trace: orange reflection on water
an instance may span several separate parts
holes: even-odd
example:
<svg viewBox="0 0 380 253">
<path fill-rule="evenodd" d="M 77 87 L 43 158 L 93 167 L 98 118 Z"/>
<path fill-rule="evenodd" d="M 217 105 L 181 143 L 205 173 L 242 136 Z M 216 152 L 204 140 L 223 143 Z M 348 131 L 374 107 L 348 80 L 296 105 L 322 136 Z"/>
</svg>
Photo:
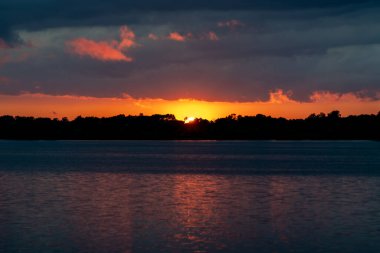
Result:
<svg viewBox="0 0 380 253">
<path fill-rule="evenodd" d="M 200 245 L 211 244 L 213 248 L 222 249 L 226 246 L 220 241 L 210 241 L 210 238 L 215 234 L 225 229 L 222 214 L 223 214 L 223 210 L 217 202 L 218 196 L 221 192 L 220 186 L 222 186 L 215 176 L 197 175 L 176 175 L 174 179 L 175 185 L 173 191 L 173 197 L 176 204 L 176 216 L 177 222 L 182 228 L 179 233 L 175 235 L 176 239 L 183 241 L 183 240 Z M 195 252 L 206 252 L 202 248 L 198 248 Z"/>
</svg>

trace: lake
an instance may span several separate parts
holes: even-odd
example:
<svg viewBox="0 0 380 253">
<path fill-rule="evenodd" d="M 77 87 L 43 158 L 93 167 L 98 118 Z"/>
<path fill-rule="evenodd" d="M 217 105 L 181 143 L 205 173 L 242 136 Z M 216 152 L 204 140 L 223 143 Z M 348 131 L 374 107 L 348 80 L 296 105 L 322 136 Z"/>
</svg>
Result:
<svg viewBox="0 0 380 253">
<path fill-rule="evenodd" d="M 360 141 L 0 141 L 0 252 L 28 252 L 32 253 L 63 252 L 125 253 L 134 252 L 349 252 L 380 252 L 380 142 Z"/>
</svg>

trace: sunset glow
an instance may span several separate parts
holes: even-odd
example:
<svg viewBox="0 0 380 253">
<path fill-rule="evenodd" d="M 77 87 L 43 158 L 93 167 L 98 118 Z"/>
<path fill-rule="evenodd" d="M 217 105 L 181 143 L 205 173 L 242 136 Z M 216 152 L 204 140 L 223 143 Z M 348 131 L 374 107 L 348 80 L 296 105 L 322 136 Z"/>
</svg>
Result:
<svg viewBox="0 0 380 253">
<path fill-rule="evenodd" d="M 73 119 L 79 115 L 86 116 L 108 117 L 121 114 L 130 115 L 138 115 L 142 113 L 146 115 L 173 113 L 177 119 L 192 118 L 201 118 L 211 120 L 232 114 L 243 115 L 254 115 L 259 114 L 270 115 L 274 117 L 299 118 L 304 118 L 313 113 L 325 112 L 329 112 L 333 110 L 340 110 L 343 116 L 368 113 L 377 114 L 380 108 L 380 102 L 376 100 L 362 99 L 350 93 L 341 95 L 324 92 L 314 93 L 308 102 L 298 102 L 290 98 L 281 91 L 277 91 L 270 94 L 270 98 L 268 101 L 256 102 L 216 102 L 188 99 L 171 100 L 155 99 L 135 99 L 130 97 L 122 98 L 103 98 L 72 96 L 54 96 L 42 94 L 26 94 L 15 96 L 0 95 L 0 114 L 57 118 L 66 117 Z"/>
<path fill-rule="evenodd" d="M 311 13 L 298 18 L 290 9 L 281 10 L 282 4 L 256 4 L 256 1 L 244 4 L 246 13 L 240 11 L 240 4 L 230 10 L 224 0 L 217 9 L 214 3 L 191 4 L 178 2 L 171 7 L 154 2 L 131 7 L 128 1 L 118 3 L 115 11 L 112 4 L 98 5 L 94 3 L 90 9 L 85 5 L 76 6 L 74 13 L 82 11 L 87 15 L 75 15 L 62 7 L 62 17 L 57 17 L 46 10 L 46 18 L 34 26 L 29 19 L 20 22 L 30 14 L 19 15 L 20 23 L 13 24 L 17 18 L 8 20 L 0 31 L 0 114 L 49 117 L 65 117 L 74 118 L 78 115 L 104 117 L 120 114 L 131 115 L 173 114 L 179 119 L 190 117 L 212 120 L 232 114 L 243 115 L 266 114 L 274 117 L 303 118 L 311 114 L 339 110 L 345 115 L 356 114 L 376 114 L 380 109 L 380 93 L 378 75 L 380 45 L 376 41 L 378 26 L 378 17 L 364 8 L 355 14 L 355 22 L 349 17 L 349 7 L 346 15 L 331 15 L 335 11 L 314 13 L 313 5 L 294 8 L 310 8 Z M 29 8 L 14 8 L 34 11 L 35 6 L 25 3 Z M 6 12 L 4 18 L 9 19 L 14 14 Z M 50 6 L 41 2 L 41 10 Z M 171 11 L 182 14 L 174 18 Z M 9 11 L 16 6 L 10 5 Z M 325 7 L 331 9 L 334 4 Z"/>
</svg>

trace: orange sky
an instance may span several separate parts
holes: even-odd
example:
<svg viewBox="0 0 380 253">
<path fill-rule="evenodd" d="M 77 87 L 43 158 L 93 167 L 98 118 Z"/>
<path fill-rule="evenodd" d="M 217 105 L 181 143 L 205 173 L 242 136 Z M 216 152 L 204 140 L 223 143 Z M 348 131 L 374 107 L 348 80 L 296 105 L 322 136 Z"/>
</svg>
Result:
<svg viewBox="0 0 380 253">
<path fill-rule="evenodd" d="M 259 113 L 276 117 L 297 118 L 304 118 L 312 113 L 327 112 L 334 110 L 340 110 L 343 116 L 361 114 L 377 114 L 380 110 L 380 101 L 376 100 L 362 99 L 350 93 L 340 95 L 320 92 L 313 94 L 310 98 L 310 102 L 298 102 L 291 99 L 280 90 L 270 94 L 269 101 L 251 102 L 214 102 L 186 99 L 173 100 L 153 99 L 136 99 L 128 97 L 124 98 L 102 98 L 71 96 L 55 96 L 40 94 L 25 94 L 17 96 L 0 95 L 0 115 L 12 115 L 59 118 L 66 117 L 72 119 L 79 115 L 86 116 L 108 117 L 120 114 L 131 115 L 137 115 L 141 113 L 146 115 L 171 113 L 181 120 L 190 116 L 212 120 L 220 117 L 224 117 L 230 114 L 235 113 L 239 115 L 255 115 Z"/>
</svg>

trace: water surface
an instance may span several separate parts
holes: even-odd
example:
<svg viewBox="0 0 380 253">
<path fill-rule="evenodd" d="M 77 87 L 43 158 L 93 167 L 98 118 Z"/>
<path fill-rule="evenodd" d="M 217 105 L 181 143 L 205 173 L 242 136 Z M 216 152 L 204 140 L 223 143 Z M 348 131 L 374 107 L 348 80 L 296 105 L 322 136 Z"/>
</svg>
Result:
<svg viewBox="0 0 380 253">
<path fill-rule="evenodd" d="M 374 142 L 200 142 L 130 141 L 84 141 L 24 142 L 0 141 L 0 252 L 93 252 L 97 253 L 124 252 L 380 252 L 380 176 L 380 143 Z"/>
</svg>

